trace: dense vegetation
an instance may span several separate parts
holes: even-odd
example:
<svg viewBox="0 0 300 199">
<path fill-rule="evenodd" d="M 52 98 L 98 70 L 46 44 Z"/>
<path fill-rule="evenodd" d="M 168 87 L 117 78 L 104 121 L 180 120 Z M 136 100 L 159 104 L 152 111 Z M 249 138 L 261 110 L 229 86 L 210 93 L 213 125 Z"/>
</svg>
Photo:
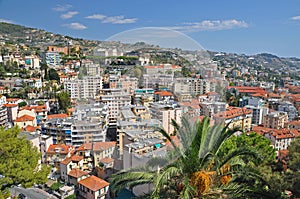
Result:
<svg viewBox="0 0 300 199">
<path fill-rule="evenodd" d="M 13 128 L 6 130 L 2 128 L 0 130 L 0 190 L 2 194 L 8 192 L 8 189 L 14 185 L 22 185 L 22 187 L 30 187 L 34 184 L 42 184 L 46 183 L 50 168 L 45 165 L 39 165 L 39 160 L 41 157 L 41 155 L 36 147 L 33 147 L 32 143 L 28 141 L 23 137 L 20 136 L 20 131 L 17 127 L 13 127 Z"/>
</svg>

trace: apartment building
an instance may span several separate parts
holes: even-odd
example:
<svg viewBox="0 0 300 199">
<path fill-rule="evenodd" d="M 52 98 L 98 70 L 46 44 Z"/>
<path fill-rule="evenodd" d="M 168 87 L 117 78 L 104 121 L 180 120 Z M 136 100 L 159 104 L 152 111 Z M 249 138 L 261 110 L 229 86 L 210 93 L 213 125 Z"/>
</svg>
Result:
<svg viewBox="0 0 300 199">
<path fill-rule="evenodd" d="M 102 88 L 102 77 L 100 76 L 84 76 L 83 79 L 67 80 L 64 81 L 64 89 L 69 93 L 71 98 L 74 99 L 78 99 L 82 98 L 86 99 L 90 98 L 94 99 Z"/>
<path fill-rule="evenodd" d="M 145 70 L 146 70 L 146 74 L 150 75 L 163 74 L 172 74 L 177 71 L 181 71 L 181 69 L 182 67 L 176 65 L 168 64 L 160 64 L 162 65 L 154 66 L 150 65 L 148 66 L 144 66 Z"/>
<path fill-rule="evenodd" d="M 53 118 L 46 121 L 42 126 L 42 134 L 47 135 L 51 135 L 53 139 L 53 143 L 63 143 L 68 145 L 72 145 L 78 147 L 84 143 L 95 142 L 104 142 L 106 139 L 106 133 L 108 126 L 108 110 L 106 106 L 102 104 L 95 105 L 91 105 L 77 106 L 74 113 L 72 117 L 66 118 Z"/>
<path fill-rule="evenodd" d="M 61 64 L 61 57 L 59 53 L 60 52 L 43 52 L 41 55 L 43 62 L 50 66 L 54 67 L 62 65 Z"/>
<path fill-rule="evenodd" d="M 109 110 L 109 121 L 110 125 L 116 125 L 117 123 L 117 119 L 120 112 L 120 108 L 131 104 L 131 95 L 127 93 L 125 93 L 120 89 L 102 89 L 100 92 L 99 98 L 98 100 L 103 103 L 106 104 Z"/>
<path fill-rule="evenodd" d="M 219 86 L 220 87 L 226 87 L 228 83 L 227 82 L 226 80 L 220 79 L 209 79 L 191 78 L 176 78 L 174 81 L 174 83 L 172 89 L 173 93 L 177 94 L 178 93 L 189 93 L 193 95 L 204 94 L 211 92 L 216 92 Z"/>
<path fill-rule="evenodd" d="M 269 128 L 258 126 L 256 126 L 252 128 L 252 131 L 256 132 L 264 136 L 269 139 L 274 147 L 277 151 L 282 150 L 287 150 L 293 140 L 300 135 L 299 131 L 295 129 L 289 129 L 283 128 L 279 129 Z"/>
<path fill-rule="evenodd" d="M 132 106 L 128 106 L 122 108 L 119 115 L 117 125 L 117 137 L 118 155 L 121 159 L 122 158 L 124 146 L 125 145 L 130 143 L 141 138 L 161 137 L 160 133 L 156 131 L 156 127 L 157 128 L 162 126 L 162 122 L 156 119 L 150 119 L 150 115 L 147 109 L 143 109 L 142 107 Z"/>
<path fill-rule="evenodd" d="M 288 121 L 288 114 L 285 112 L 280 111 L 276 111 L 268 114 L 263 117 L 263 126 L 269 128 L 277 129 L 284 128 L 285 125 Z"/>
<path fill-rule="evenodd" d="M 232 107 L 228 107 L 226 110 L 215 114 L 213 117 L 214 121 L 215 119 L 216 124 L 221 123 L 222 123 L 225 125 L 229 124 L 230 122 L 229 127 L 231 129 L 236 129 L 236 128 L 242 131 L 247 131 L 251 129 L 252 117 L 252 110 L 249 110 L 245 108 Z"/>
<path fill-rule="evenodd" d="M 152 119 L 156 119 L 161 122 L 162 122 L 162 127 L 168 134 L 172 134 L 174 131 L 175 130 L 172 124 L 172 120 L 174 120 L 179 124 L 181 123 L 182 111 L 182 107 L 179 106 L 176 102 L 172 101 L 161 101 L 152 103 L 151 104 L 149 108 L 151 116 Z"/>
<path fill-rule="evenodd" d="M 252 114 L 253 115 L 252 120 L 252 124 L 257 125 L 261 125 L 263 122 L 263 117 L 269 113 L 269 109 L 266 105 L 266 102 L 263 100 L 259 98 L 257 98 L 251 97 L 253 98 L 248 98 L 248 105 L 244 106 L 246 108 L 253 111 Z"/>
</svg>

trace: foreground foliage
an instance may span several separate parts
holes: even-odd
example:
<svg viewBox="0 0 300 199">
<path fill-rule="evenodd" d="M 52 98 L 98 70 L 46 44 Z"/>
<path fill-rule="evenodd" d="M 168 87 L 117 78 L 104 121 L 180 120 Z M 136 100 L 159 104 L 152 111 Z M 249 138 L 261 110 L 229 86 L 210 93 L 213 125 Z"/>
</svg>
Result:
<svg viewBox="0 0 300 199">
<path fill-rule="evenodd" d="M 39 168 L 38 162 L 41 156 L 37 149 L 38 148 L 33 147 L 31 142 L 27 141 L 24 137 L 19 137 L 20 130 L 16 127 L 10 129 L 6 130 L 2 128 L 0 130 L 0 190 L 3 191 L 9 188 L 14 185 L 20 185 L 20 184 L 24 187 L 30 187 L 34 184 L 43 184 L 47 181 L 47 177 L 51 169 L 44 165 Z"/>
<path fill-rule="evenodd" d="M 168 134 L 162 129 L 159 130 L 172 145 L 174 150 L 168 155 L 166 159 L 160 161 L 150 161 L 158 164 L 149 164 L 142 168 L 136 168 L 126 171 L 122 171 L 112 176 L 110 180 L 113 193 L 117 193 L 124 188 L 132 188 L 138 185 L 149 185 L 153 186 L 152 192 L 147 194 L 151 198 L 218 198 L 223 197 L 242 198 L 247 198 L 247 194 L 255 192 L 257 198 L 262 198 L 261 194 L 265 193 L 265 186 L 261 187 L 261 190 L 252 189 L 253 184 L 249 183 L 260 184 L 263 182 L 268 187 L 266 182 L 262 178 L 259 170 L 255 169 L 256 165 L 263 162 L 260 158 L 257 152 L 247 145 L 236 147 L 231 146 L 230 150 L 224 153 L 225 143 L 236 131 L 220 125 L 210 126 L 209 119 L 205 118 L 202 122 L 198 122 L 191 124 L 187 118 L 183 118 L 180 126 L 173 121 L 173 126 L 175 127 L 177 135 L 180 140 L 180 144 L 176 145 Z"/>
</svg>

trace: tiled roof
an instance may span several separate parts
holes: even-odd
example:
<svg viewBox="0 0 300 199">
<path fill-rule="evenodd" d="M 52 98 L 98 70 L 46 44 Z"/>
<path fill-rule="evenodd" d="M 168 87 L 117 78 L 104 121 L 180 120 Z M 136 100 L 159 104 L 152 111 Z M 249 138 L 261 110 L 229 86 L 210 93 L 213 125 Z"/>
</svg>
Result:
<svg viewBox="0 0 300 199">
<path fill-rule="evenodd" d="M 300 121 L 298 120 L 294 120 L 287 123 L 290 125 L 300 125 Z"/>
<path fill-rule="evenodd" d="M 71 162 L 78 162 L 84 159 L 82 158 L 84 157 L 80 156 L 74 155 L 70 157 L 65 159 L 66 160 L 61 161 L 61 164 L 67 165 L 68 164 Z"/>
<path fill-rule="evenodd" d="M 6 98 L 6 101 L 9 102 L 15 102 L 21 99 L 19 98 Z"/>
<path fill-rule="evenodd" d="M 80 181 L 79 180 L 79 184 L 80 184 L 85 187 L 93 191 L 97 191 L 105 187 L 109 186 L 109 183 L 104 180 L 101 179 L 95 176 L 91 176 L 89 177 L 88 177 Z"/>
<path fill-rule="evenodd" d="M 28 125 L 24 128 L 23 129 L 24 131 L 29 132 L 35 132 L 38 128 L 40 131 L 41 127 L 40 126 L 36 126 L 36 127 L 29 125 Z"/>
<path fill-rule="evenodd" d="M 214 117 L 219 118 L 228 119 L 233 118 L 247 114 L 250 114 L 254 111 L 244 108 L 230 107 L 225 111 L 220 112 L 214 115 L 216 116 Z"/>
<path fill-rule="evenodd" d="M 93 149 L 95 151 L 102 151 L 116 146 L 116 142 L 94 142 Z"/>
<path fill-rule="evenodd" d="M 66 114 L 50 114 L 52 115 L 47 115 L 47 119 L 60 118 L 66 118 L 69 116 Z"/>
<path fill-rule="evenodd" d="M 25 114 L 25 115 L 22 116 L 16 119 L 15 122 L 23 122 L 30 121 L 34 121 L 35 117 L 30 116 Z"/>
<path fill-rule="evenodd" d="M 300 136 L 300 134 L 297 130 L 293 129 L 288 129 L 284 128 L 280 129 L 275 129 L 258 126 L 256 126 L 252 128 L 252 132 L 253 131 L 259 134 L 264 135 L 268 134 L 269 135 L 275 138 L 276 140 L 281 139 L 294 138 Z"/>
<path fill-rule="evenodd" d="M 113 158 L 105 157 L 107 158 L 103 158 L 99 161 L 106 164 L 112 163 L 110 162 L 114 162 L 114 159 Z"/>
<path fill-rule="evenodd" d="M 77 150 L 78 151 L 92 150 L 92 146 L 93 146 L 93 150 L 96 151 L 102 151 L 115 146 L 116 144 L 116 142 L 95 142 L 91 143 L 85 143 L 78 147 Z"/>
<path fill-rule="evenodd" d="M 3 106 L 8 107 L 6 108 L 13 107 L 17 107 L 19 105 L 17 104 L 3 104 Z"/>
<path fill-rule="evenodd" d="M 173 96 L 173 94 L 171 92 L 167 91 L 156 91 L 154 94 L 162 96 Z"/>
<path fill-rule="evenodd" d="M 68 146 L 64 144 L 51 144 L 48 149 L 47 152 L 47 153 L 51 153 L 53 154 L 57 153 L 62 154 L 67 154 L 71 151 L 73 147 L 72 146 Z"/>
<path fill-rule="evenodd" d="M 88 172 L 83 171 L 79 169 L 73 169 L 67 174 L 70 176 L 74 177 L 75 178 L 79 178 L 83 176 L 88 175 Z"/>
</svg>

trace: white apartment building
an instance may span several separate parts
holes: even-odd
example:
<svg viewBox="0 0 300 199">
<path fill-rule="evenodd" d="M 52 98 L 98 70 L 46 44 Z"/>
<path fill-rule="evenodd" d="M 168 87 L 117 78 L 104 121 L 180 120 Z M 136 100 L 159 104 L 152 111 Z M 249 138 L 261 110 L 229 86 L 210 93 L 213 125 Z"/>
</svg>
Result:
<svg viewBox="0 0 300 199">
<path fill-rule="evenodd" d="M 162 122 L 162 127 L 168 134 L 172 134 L 174 131 L 175 130 L 172 124 L 172 119 L 176 121 L 179 125 L 181 122 L 182 112 L 183 112 L 182 108 L 177 104 L 173 102 L 169 102 L 161 101 L 160 102 L 156 102 L 152 103 L 151 104 L 149 108 L 151 116 L 152 119 L 156 119 Z"/>
<path fill-rule="evenodd" d="M 117 119 L 120 112 L 120 108 L 131 104 L 131 95 L 127 93 L 125 93 L 120 89 L 103 89 L 100 91 L 99 100 L 99 101 L 107 105 L 109 110 L 109 121 L 110 125 L 116 125 L 117 123 Z"/>
<path fill-rule="evenodd" d="M 216 92 L 218 88 L 218 86 L 221 87 L 225 88 L 227 86 L 227 82 L 226 80 L 218 79 L 208 79 L 190 78 L 176 78 L 174 81 L 173 87 L 172 89 L 173 93 L 188 93 L 196 95 L 199 94 L 203 94 L 211 92 Z"/>
<path fill-rule="evenodd" d="M 263 123 L 263 117 L 267 115 L 269 113 L 269 109 L 266 105 L 265 107 L 265 101 L 259 98 L 248 98 L 248 105 L 245 106 L 245 108 L 250 109 L 253 111 L 252 114 L 253 115 L 252 120 L 252 124 L 259 125 Z"/>
<path fill-rule="evenodd" d="M 281 150 L 288 149 L 288 147 L 293 140 L 300 135 L 300 134 L 297 130 L 293 129 L 278 129 L 280 130 L 275 129 L 271 129 L 271 130 L 265 133 L 264 136 L 269 139 L 276 150 Z"/>
<path fill-rule="evenodd" d="M 42 135 L 51 135 L 54 143 L 63 143 L 67 145 L 73 145 L 74 147 L 78 147 L 84 143 L 97 142 L 104 142 L 106 139 L 106 134 L 108 126 L 108 110 L 106 106 L 102 104 L 96 105 L 91 105 L 77 106 L 73 117 L 65 118 L 54 118 L 47 121 L 42 125 Z"/>
<path fill-rule="evenodd" d="M 64 84 L 64 89 L 69 93 L 71 98 L 76 99 L 83 98 L 87 99 L 90 98 L 94 99 L 102 88 L 103 83 L 102 82 L 102 77 L 100 76 L 84 76 L 83 79 L 69 80 L 65 81 Z"/>
</svg>

